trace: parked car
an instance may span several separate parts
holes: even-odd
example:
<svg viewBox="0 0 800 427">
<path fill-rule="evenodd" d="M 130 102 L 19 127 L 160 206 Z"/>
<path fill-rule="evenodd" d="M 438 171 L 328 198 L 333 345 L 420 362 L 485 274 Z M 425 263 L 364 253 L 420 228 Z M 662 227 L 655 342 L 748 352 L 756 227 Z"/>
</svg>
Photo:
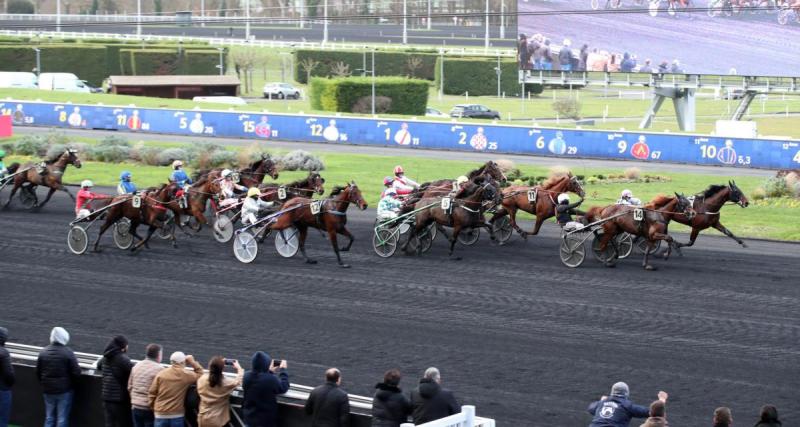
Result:
<svg viewBox="0 0 800 427">
<path fill-rule="evenodd" d="M 38 89 L 47 90 L 68 91 L 90 93 L 91 89 L 84 80 L 80 80 L 75 74 L 69 73 L 41 73 L 38 80 Z"/>
<path fill-rule="evenodd" d="M 197 96 L 192 99 L 195 102 L 200 102 L 213 103 L 235 105 L 247 105 L 247 103 L 244 99 L 240 97 L 230 96 Z"/>
<path fill-rule="evenodd" d="M 428 107 L 427 106 L 425 116 L 428 117 L 449 117 L 449 116 L 436 109 Z"/>
<path fill-rule="evenodd" d="M 37 77 L 34 73 L 28 72 L 0 72 L 0 88 L 17 88 L 36 89 L 38 88 Z"/>
<path fill-rule="evenodd" d="M 287 83 L 281 83 L 275 82 L 273 83 L 268 83 L 264 86 L 263 93 L 265 98 L 273 98 L 284 99 L 289 98 L 300 99 L 300 90 L 292 85 Z"/>
<path fill-rule="evenodd" d="M 478 104 L 458 104 L 450 112 L 450 116 L 456 118 L 473 118 L 500 119 L 500 114 L 498 111 L 492 110 L 485 106 Z"/>
</svg>

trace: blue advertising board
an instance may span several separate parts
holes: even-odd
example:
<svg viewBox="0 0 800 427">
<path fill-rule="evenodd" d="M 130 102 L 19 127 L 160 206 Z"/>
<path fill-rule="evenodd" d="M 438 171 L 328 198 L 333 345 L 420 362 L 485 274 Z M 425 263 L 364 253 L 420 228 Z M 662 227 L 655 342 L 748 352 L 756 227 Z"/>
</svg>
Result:
<svg viewBox="0 0 800 427">
<path fill-rule="evenodd" d="M 560 157 L 632 160 L 773 169 L 800 167 L 800 142 L 757 139 L 744 139 L 694 135 L 564 129 L 500 125 L 355 118 L 314 115 L 295 115 L 248 112 L 149 109 L 145 108 L 7 101 L 0 104 L 0 114 L 11 115 L 14 125 L 117 130 L 127 132 L 246 138 L 265 142 L 277 140 L 346 144 L 375 145 L 456 150 L 493 153 L 510 153 Z"/>
</svg>

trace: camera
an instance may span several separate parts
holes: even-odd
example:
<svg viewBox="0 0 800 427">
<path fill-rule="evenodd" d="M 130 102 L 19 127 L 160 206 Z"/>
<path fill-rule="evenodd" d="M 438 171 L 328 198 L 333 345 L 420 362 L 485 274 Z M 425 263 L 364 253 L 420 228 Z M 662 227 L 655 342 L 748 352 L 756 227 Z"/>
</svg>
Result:
<svg viewBox="0 0 800 427">
<path fill-rule="evenodd" d="M 232 366 L 238 361 L 235 359 L 226 359 L 228 358 L 224 359 L 224 364 L 227 366 Z"/>
<path fill-rule="evenodd" d="M 281 365 L 282 361 L 283 360 L 277 359 L 273 359 L 272 362 L 272 366 L 275 367 L 279 367 Z"/>
</svg>

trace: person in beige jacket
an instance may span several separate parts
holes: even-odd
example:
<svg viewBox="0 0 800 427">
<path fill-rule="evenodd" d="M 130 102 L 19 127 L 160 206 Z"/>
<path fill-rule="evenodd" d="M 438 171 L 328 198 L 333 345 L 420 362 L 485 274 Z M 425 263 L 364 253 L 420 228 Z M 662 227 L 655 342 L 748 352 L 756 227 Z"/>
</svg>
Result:
<svg viewBox="0 0 800 427">
<path fill-rule="evenodd" d="M 160 345 L 156 344 L 149 344 L 146 348 L 146 359 L 139 362 L 134 366 L 129 377 L 128 388 L 131 397 L 131 401 L 134 427 L 154 427 L 154 415 L 149 400 L 149 390 L 155 378 L 164 368 L 161 364 L 162 354 L 162 349 Z"/>
<path fill-rule="evenodd" d="M 198 427 L 225 427 L 230 419 L 230 396 L 233 391 L 242 384 L 244 371 L 235 359 L 230 362 L 236 370 L 236 379 L 225 378 L 223 372 L 227 360 L 219 356 L 214 356 L 209 363 L 208 372 L 197 381 L 197 388 L 200 399 L 198 422 Z"/>
<path fill-rule="evenodd" d="M 192 385 L 201 377 L 204 371 L 201 365 L 190 355 L 188 356 L 181 352 L 174 352 L 170 357 L 171 366 L 161 371 L 154 379 L 148 394 L 150 407 L 153 409 L 155 417 L 155 427 L 184 427 L 185 409 L 184 403 L 187 390 Z M 185 369 L 187 365 L 191 366 L 194 372 L 189 372 Z"/>
</svg>

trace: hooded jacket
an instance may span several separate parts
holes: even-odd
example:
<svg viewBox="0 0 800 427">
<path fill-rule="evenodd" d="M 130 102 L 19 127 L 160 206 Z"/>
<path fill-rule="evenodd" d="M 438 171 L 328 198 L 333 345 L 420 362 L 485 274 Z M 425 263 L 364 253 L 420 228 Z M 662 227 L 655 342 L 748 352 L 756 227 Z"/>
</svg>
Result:
<svg viewBox="0 0 800 427">
<path fill-rule="evenodd" d="M 372 427 L 397 427 L 406 422 L 408 417 L 411 413 L 412 409 L 410 400 L 403 394 L 401 389 L 396 386 L 383 383 L 378 383 L 375 387 L 377 390 L 373 398 L 372 413 Z"/>
<path fill-rule="evenodd" d="M 769 406 L 771 407 L 766 408 L 767 412 L 762 414 L 760 421 L 754 427 L 781 427 L 782 425 L 781 421 L 779 421 L 777 410 L 773 407 Z"/>
<path fill-rule="evenodd" d="M 424 378 L 420 380 L 419 387 L 411 392 L 412 413 L 414 424 L 422 424 L 452 415 L 460 412 L 460 408 L 452 392 L 442 388 L 435 380 Z"/>
<path fill-rule="evenodd" d="M 252 356 L 251 365 L 252 369 L 245 373 L 243 381 L 244 398 L 243 403 L 243 414 L 245 423 L 250 427 L 272 427 L 278 425 L 278 411 L 277 396 L 286 393 L 290 386 L 289 377 L 286 369 L 279 369 L 277 375 L 269 371 L 272 361 L 269 355 L 259 350 Z"/>
<path fill-rule="evenodd" d="M 103 356 L 98 363 L 97 368 L 102 374 L 102 399 L 107 402 L 130 403 L 130 397 L 127 388 L 129 378 L 133 365 L 127 354 L 123 351 L 128 342 L 123 337 L 119 336 L 111 340 L 104 350 Z"/>
<path fill-rule="evenodd" d="M 587 410 L 593 417 L 590 427 L 628 427 L 632 418 L 644 418 L 649 416 L 649 408 L 635 404 L 628 399 L 627 396 L 615 395 L 608 398 L 591 403 Z"/>
<path fill-rule="evenodd" d="M 8 336 L 8 332 L 6 328 L 0 327 L 0 391 L 6 391 L 11 390 L 15 382 L 15 375 L 13 367 L 11 363 L 11 358 L 9 353 L 5 346 Z"/>
<path fill-rule="evenodd" d="M 42 349 L 39 354 L 37 360 L 36 373 L 44 394 L 62 394 L 73 390 L 75 384 L 81 374 L 81 369 L 73 352 L 70 348 L 66 346 L 69 338 L 68 334 L 56 334 L 55 330 L 51 337 L 52 344 Z"/>
</svg>

